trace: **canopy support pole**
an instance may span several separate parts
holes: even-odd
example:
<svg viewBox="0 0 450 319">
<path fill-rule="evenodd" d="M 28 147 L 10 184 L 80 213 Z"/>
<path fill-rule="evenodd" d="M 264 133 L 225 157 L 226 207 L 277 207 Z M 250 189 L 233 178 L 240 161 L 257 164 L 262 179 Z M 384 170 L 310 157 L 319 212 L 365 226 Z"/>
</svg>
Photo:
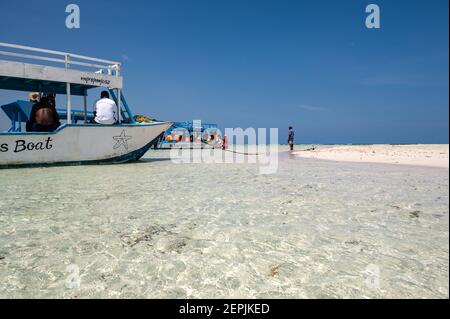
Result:
<svg viewBox="0 0 450 319">
<path fill-rule="evenodd" d="M 119 88 L 117 88 L 117 99 L 118 117 L 118 122 L 120 125 L 121 121 L 121 89 Z M 120 74 L 120 66 L 118 65 L 115 66 L 116 70 L 115 75 L 118 77 Z"/>
<path fill-rule="evenodd" d="M 87 121 L 87 91 L 88 90 L 84 89 L 84 101 L 83 99 L 84 105 L 84 122 L 86 125 Z"/>
<path fill-rule="evenodd" d="M 66 105 L 67 111 L 66 109 L 67 115 L 67 124 L 71 124 L 71 92 L 70 83 L 66 83 Z"/>
<path fill-rule="evenodd" d="M 119 89 L 117 89 L 117 100 L 118 116 L 118 122 L 120 125 L 121 121 L 121 90 Z"/>
<path fill-rule="evenodd" d="M 67 120 L 67 124 L 71 124 L 71 90 L 70 83 L 66 83 L 66 106 Z M 69 54 L 65 54 L 65 68 L 67 69 L 69 68 L 70 58 Z"/>
</svg>

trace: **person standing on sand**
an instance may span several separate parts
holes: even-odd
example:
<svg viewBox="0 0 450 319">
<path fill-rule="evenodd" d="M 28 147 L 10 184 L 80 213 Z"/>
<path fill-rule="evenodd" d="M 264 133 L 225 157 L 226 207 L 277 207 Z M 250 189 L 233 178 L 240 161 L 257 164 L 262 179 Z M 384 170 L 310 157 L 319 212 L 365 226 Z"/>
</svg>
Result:
<svg viewBox="0 0 450 319">
<path fill-rule="evenodd" d="M 292 126 L 290 126 L 288 132 L 288 143 L 290 147 L 290 150 L 293 151 L 294 143 L 294 137 L 295 133 Z"/>
</svg>

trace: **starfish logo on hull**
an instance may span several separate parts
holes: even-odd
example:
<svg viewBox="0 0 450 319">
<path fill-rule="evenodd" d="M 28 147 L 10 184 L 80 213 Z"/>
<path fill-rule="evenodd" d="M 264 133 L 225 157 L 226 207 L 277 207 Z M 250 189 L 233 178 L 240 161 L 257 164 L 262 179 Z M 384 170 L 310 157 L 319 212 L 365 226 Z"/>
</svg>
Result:
<svg viewBox="0 0 450 319">
<path fill-rule="evenodd" d="M 119 136 L 114 136 L 113 138 L 116 142 L 114 146 L 113 145 L 113 149 L 116 149 L 122 146 L 127 150 L 128 150 L 128 140 L 131 140 L 132 138 L 131 136 L 127 136 L 125 130 L 123 130 Z"/>
</svg>

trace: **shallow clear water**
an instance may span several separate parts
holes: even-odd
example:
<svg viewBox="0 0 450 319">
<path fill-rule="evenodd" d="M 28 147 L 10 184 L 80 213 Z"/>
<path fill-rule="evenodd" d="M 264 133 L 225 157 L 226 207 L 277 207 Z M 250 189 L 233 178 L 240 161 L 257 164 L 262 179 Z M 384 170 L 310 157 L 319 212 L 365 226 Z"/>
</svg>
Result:
<svg viewBox="0 0 450 319">
<path fill-rule="evenodd" d="M 174 164 L 168 159 L 168 151 L 150 151 L 142 162 L 135 164 L 0 170 L 0 297 L 129 298 L 139 297 L 156 298 L 254 298 L 378 298 L 449 297 L 449 212 L 448 169 L 370 164 L 339 163 L 295 158 L 282 151 L 286 147 L 281 147 L 278 172 L 272 175 L 260 175 L 255 164 Z"/>
</svg>

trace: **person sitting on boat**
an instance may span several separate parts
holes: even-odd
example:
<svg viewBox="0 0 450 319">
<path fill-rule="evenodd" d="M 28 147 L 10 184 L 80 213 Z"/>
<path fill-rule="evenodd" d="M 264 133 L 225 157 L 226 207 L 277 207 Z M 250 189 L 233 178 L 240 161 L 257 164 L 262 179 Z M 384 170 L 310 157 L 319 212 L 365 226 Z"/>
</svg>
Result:
<svg viewBox="0 0 450 319">
<path fill-rule="evenodd" d="M 94 113 L 95 119 L 94 117 L 93 123 L 100 124 L 113 124 L 117 121 L 115 116 L 117 107 L 115 101 L 111 99 L 107 91 L 102 91 L 99 100 L 97 100 L 94 106 Z"/>
<path fill-rule="evenodd" d="M 41 98 L 39 102 L 35 103 L 32 108 L 29 119 L 26 123 L 26 128 L 27 132 L 52 132 L 58 128 L 61 124 L 59 120 L 59 116 L 54 105 L 54 103 L 46 96 Z"/>
</svg>

